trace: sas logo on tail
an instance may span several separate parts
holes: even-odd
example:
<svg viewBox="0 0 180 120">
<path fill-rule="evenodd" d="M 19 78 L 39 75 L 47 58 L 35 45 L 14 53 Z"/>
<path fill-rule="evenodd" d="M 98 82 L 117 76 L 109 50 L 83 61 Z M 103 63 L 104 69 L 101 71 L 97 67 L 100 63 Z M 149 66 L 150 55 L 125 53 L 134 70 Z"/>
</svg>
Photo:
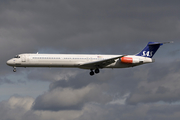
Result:
<svg viewBox="0 0 180 120">
<path fill-rule="evenodd" d="M 143 56 L 152 57 L 153 55 L 153 51 L 143 51 Z"/>
</svg>

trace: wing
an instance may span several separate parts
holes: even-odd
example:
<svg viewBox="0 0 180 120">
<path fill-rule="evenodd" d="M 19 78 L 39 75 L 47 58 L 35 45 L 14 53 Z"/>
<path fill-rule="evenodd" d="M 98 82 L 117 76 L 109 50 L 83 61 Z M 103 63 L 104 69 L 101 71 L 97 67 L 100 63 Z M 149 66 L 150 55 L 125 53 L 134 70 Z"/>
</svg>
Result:
<svg viewBox="0 0 180 120">
<path fill-rule="evenodd" d="M 126 56 L 124 55 L 116 57 L 115 57 L 103 60 L 92 62 L 87 63 L 83 64 L 82 63 L 79 67 L 81 68 L 90 69 L 100 68 L 104 68 L 106 66 L 111 64 L 115 62 L 116 59 L 121 59 L 119 58 Z"/>
</svg>

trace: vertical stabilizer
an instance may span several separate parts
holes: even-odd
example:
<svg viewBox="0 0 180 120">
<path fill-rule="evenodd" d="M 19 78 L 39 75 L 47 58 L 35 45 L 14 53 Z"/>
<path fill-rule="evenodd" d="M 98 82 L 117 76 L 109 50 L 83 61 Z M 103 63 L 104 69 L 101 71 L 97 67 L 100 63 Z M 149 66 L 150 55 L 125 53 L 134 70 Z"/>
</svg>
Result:
<svg viewBox="0 0 180 120">
<path fill-rule="evenodd" d="M 166 42 L 162 43 L 156 42 L 149 42 L 147 45 L 140 53 L 136 54 L 136 56 L 139 56 L 152 58 L 161 45 L 165 44 L 166 43 L 173 43 L 171 42 Z"/>
</svg>

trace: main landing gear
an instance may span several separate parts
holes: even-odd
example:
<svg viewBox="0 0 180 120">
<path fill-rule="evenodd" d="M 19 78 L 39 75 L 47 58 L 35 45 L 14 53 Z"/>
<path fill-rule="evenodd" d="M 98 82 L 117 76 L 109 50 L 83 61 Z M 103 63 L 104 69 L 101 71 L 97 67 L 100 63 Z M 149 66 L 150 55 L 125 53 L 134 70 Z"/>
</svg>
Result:
<svg viewBox="0 0 180 120">
<path fill-rule="evenodd" d="M 100 72 L 98 68 L 93 71 L 93 69 L 91 69 L 90 74 L 92 77 L 94 74 L 94 72 L 97 74 Z"/>
<path fill-rule="evenodd" d="M 16 67 L 12 67 L 14 68 L 13 71 L 14 72 L 16 72 Z"/>
</svg>

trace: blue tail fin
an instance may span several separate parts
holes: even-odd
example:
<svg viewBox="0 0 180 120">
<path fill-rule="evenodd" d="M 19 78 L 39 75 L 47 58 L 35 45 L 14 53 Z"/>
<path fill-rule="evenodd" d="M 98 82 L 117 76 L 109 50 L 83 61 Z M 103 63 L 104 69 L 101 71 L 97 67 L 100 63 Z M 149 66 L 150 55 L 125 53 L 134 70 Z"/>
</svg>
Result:
<svg viewBox="0 0 180 120">
<path fill-rule="evenodd" d="M 152 58 L 161 45 L 163 45 L 163 43 L 155 42 L 149 42 L 147 45 L 140 53 L 136 54 L 136 56 L 139 56 Z"/>
</svg>

